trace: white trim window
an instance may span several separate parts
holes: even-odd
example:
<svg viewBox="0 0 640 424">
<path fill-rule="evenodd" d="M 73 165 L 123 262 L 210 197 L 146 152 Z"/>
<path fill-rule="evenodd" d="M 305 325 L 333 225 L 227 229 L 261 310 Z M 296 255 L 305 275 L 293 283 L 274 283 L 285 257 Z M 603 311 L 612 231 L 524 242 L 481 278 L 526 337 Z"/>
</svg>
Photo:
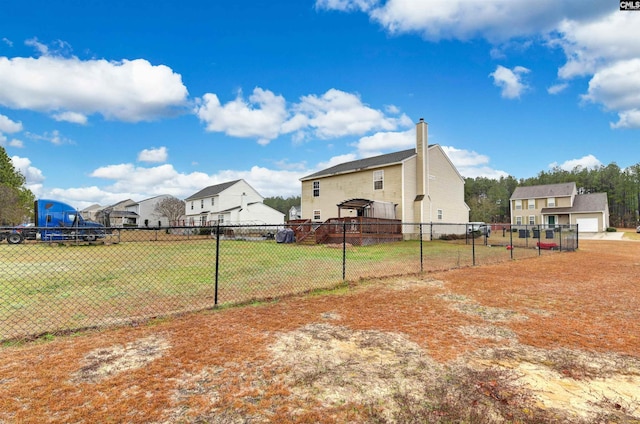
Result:
<svg viewBox="0 0 640 424">
<path fill-rule="evenodd" d="M 218 217 L 218 224 L 224 224 L 224 214 L 219 214 Z"/>
<path fill-rule="evenodd" d="M 211 199 L 211 206 L 215 206 L 215 199 L 213 196 Z"/>
<path fill-rule="evenodd" d="M 443 221 L 443 210 L 441 209 L 437 209 L 437 219 L 441 221 L 442 219 Z"/>
<path fill-rule="evenodd" d="M 384 187 L 384 170 L 378 170 L 373 172 L 373 186 L 374 190 L 382 190 Z"/>
<path fill-rule="evenodd" d="M 556 207 L 556 199 L 552 197 L 551 198 L 547 198 L 547 207 Z"/>
<path fill-rule="evenodd" d="M 528 224 L 531 225 L 535 225 L 535 217 L 534 215 L 530 215 L 529 218 L 529 220 Z"/>
<path fill-rule="evenodd" d="M 514 217 L 516 218 L 516 225 L 522 225 L 522 218 L 523 217 L 519 216 Z"/>
<path fill-rule="evenodd" d="M 200 206 L 201 209 L 204 209 L 204 199 L 201 199 Z"/>
<path fill-rule="evenodd" d="M 522 200 L 516 200 L 514 201 L 515 207 L 516 210 L 521 210 L 522 208 Z"/>
<path fill-rule="evenodd" d="M 320 195 L 320 182 L 318 181 L 314 181 L 313 184 L 313 197 L 319 197 Z"/>
<path fill-rule="evenodd" d="M 192 200 L 190 203 L 190 209 L 193 210 L 194 208 L 194 203 Z"/>
<path fill-rule="evenodd" d="M 319 210 L 313 210 L 313 220 L 316 221 L 320 221 L 321 219 L 321 211 Z"/>
<path fill-rule="evenodd" d="M 531 210 L 535 209 L 535 199 L 529 199 L 528 202 L 528 209 Z"/>
</svg>

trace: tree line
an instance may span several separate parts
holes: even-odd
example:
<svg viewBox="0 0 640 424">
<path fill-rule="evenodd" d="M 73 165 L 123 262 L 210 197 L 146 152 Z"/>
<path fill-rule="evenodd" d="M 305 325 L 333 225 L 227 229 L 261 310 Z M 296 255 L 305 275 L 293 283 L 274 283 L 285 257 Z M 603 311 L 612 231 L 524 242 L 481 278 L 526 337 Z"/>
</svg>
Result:
<svg viewBox="0 0 640 424">
<path fill-rule="evenodd" d="M 547 172 L 541 171 L 537 176 L 518 180 L 511 176 L 492 179 L 481 177 L 465 179 L 465 200 L 470 208 L 470 221 L 476 221 L 510 223 L 510 197 L 517 186 L 528 186 L 575 182 L 579 194 L 598 193 L 607 193 L 610 216 L 610 227 L 633 227 L 639 224 L 640 190 L 640 163 L 622 169 L 615 162 L 608 165 L 591 168 L 577 167 L 569 171 L 556 167 Z"/>
</svg>

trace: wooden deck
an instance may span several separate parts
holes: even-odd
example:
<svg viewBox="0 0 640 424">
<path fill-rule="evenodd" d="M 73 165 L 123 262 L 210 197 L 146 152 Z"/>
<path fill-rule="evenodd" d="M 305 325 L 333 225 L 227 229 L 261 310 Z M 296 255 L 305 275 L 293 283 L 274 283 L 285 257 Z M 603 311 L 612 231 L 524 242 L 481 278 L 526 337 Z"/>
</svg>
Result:
<svg viewBox="0 0 640 424">
<path fill-rule="evenodd" d="M 289 221 L 288 226 L 294 230 L 296 242 L 302 244 L 332 244 L 345 242 L 355 246 L 363 246 L 381 243 L 403 241 L 401 220 L 361 217 L 352 217 L 350 218 L 332 218 L 322 223 L 314 223 L 308 220 L 301 220 Z"/>
</svg>

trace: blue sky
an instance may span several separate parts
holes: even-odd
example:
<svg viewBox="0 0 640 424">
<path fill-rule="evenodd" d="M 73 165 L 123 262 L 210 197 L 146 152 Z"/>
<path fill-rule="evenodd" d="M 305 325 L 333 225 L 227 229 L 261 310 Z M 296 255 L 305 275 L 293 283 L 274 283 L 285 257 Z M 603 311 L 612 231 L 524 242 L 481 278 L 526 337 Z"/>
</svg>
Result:
<svg viewBox="0 0 640 424">
<path fill-rule="evenodd" d="M 342 162 L 413 147 L 415 124 L 422 117 L 429 123 L 429 142 L 441 145 L 463 176 L 528 178 L 554 166 L 569 168 L 617 164 L 622 167 L 640 163 L 640 12 L 620 11 L 616 0 L 481 0 L 301 0 L 167 1 L 0 0 L 0 141 L 36 196 L 58 198 L 80 208 L 96 203 L 107 205 L 129 198 L 139 200 L 165 193 L 184 198 L 207 186 L 243 177 L 264 196 L 300 195 L 300 177 Z"/>
</svg>

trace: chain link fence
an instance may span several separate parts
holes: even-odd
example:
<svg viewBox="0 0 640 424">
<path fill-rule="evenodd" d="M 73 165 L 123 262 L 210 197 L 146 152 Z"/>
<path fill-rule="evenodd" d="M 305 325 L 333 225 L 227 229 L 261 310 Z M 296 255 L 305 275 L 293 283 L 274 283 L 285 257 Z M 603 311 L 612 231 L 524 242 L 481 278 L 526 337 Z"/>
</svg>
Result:
<svg viewBox="0 0 640 424">
<path fill-rule="evenodd" d="M 331 289 L 343 283 L 360 279 L 407 275 L 501 262 L 577 249 L 578 233 L 576 227 L 557 227 L 494 225 L 487 231 L 479 231 L 467 224 L 437 224 L 377 223 L 363 219 L 341 219 L 329 224 L 294 224 L 286 226 L 250 226 L 176 227 L 148 229 L 110 228 L 97 240 L 80 239 L 71 233 L 59 240 L 40 240 L 37 229 L 20 244 L 0 243 L 0 341 L 18 340 L 76 330 L 133 323 L 150 319 L 220 306 L 266 300 L 321 289 Z"/>
</svg>

